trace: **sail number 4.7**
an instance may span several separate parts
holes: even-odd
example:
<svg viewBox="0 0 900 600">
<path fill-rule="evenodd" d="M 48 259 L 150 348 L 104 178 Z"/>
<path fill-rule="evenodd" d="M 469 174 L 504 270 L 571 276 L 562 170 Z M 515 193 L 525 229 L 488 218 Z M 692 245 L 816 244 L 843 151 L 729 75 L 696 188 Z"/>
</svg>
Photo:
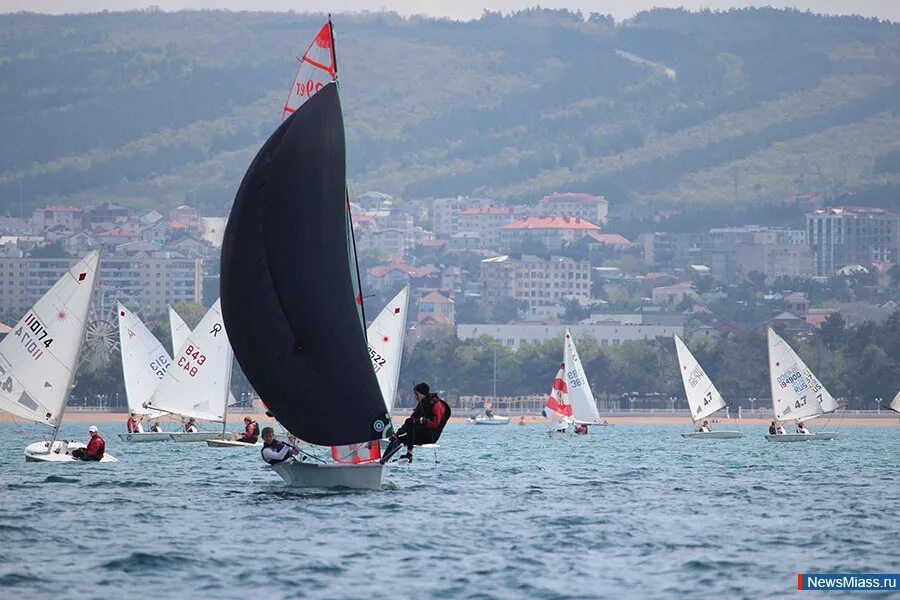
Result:
<svg viewBox="0 0 900 600">
<path fill-rule="evenodd" d="M 203 365 L 206 360 L 206 356 L 198 351 L 200 350 L 192 345 L 188 345 L 183 354 L 178 358 L 177 365 L 180 367 L 192 377 L 196 376 L 199 367 Z"/>
</svg>

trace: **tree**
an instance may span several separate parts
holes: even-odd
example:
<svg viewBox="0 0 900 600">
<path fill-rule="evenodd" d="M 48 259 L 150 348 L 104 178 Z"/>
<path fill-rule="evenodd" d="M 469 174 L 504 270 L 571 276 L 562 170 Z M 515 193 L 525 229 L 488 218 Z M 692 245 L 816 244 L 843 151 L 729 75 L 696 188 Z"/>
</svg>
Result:
<svg viewBox="0 0 900 600">
<path fill-rule="evenodd" d="M 827 317 L 825 321 L 820 326 L 816 332 L 816 337 L 820 338 L 824 344 L 828 349 L 833 351 L 839 348 L 844 340 L 846 324 L 840 313 L 833 313 Z"/>
<path fill-rule="evenodd" d="M 491 311 L 492 321 L 496 323 L 506 323 L 517 320 L 520 312 L 523 308 L 524 303 L 508 296 L 504 296 L 499 299 L 493 307 Z"/>
</svg>

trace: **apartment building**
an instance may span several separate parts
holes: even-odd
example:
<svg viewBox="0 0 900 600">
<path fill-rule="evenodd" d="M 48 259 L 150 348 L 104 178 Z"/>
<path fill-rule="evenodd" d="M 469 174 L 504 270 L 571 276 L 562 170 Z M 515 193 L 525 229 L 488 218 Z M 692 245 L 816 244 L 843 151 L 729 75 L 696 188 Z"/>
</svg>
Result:
<svg viewBox="0 0 900 600">
<path fill-rule="evenodd" d="M 539 204 L 541 215 L 564 217 L 575 217 L 604 227 L 608 221 L 608 203 L 604 197 L 585 193 L 556 193 L 543 197 Z"/>
<path fill-rule="evenodd" d="M 186 259 L 167 252 L 157 252 L 151 256 L 131 257 L 127 258 L 103 257 L 101 261 L 100 276 L 97 285 L 97 295 L 105 295 L 105 305 L 110 306 L 117 298 L 134 308 L 139 308 L 147 315 L 164 315 L 167 304 L 202 301 L 202 261 L 198 259 Z M 0 313 L 22 313 L 36 302 L 57 280 L 77 262 L 78 258 L 36 258 L 12 255 L 0 255 Z"/>
<path fill-rule="evenodd" d="M 814 275 L 825 276 L 834 274 L 838 269 L 851 264 L 870 264 L 874 262 L 886 262 L 897 263 L 900 259 L 900 214 L 876 208 L 844 207 L 815 210 L 807 215 L 807 235 L 812 254 Z"/>
<path fill-rule="evenodd" d="M 517 300 L 527 302 L 529 307 L 555 304 L 561 299 L 573 297 L 591 297 L 591 264 L 587 261 L 578 261 L 563 257 L 553 257 L 549 260 L 544 260 L 535 256 L 525 255 L 518 259 L 506 255 L 482 260 L 480 269 L 483 288 L 482 303 L 488 307 L 504 297 L 511 297 Z"/>
</svg>

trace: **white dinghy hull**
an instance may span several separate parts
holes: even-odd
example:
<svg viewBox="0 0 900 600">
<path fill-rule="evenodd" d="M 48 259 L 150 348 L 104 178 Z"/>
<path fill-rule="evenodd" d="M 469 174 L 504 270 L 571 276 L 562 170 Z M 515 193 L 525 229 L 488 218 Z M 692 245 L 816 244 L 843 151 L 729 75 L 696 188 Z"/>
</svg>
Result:
<svg viewBox="0 0 900 600">
<path fill-rule="evenodd" d="M 381 490 L 385 465 L 374 463 L 353 464 L 353 465 L 329 463 L 314 463 L 292 460 L 272 466 L 273 470 L 291 487 L 316 488 L 337 488 Z"/>
<path fill-rule="evenodd" d="M 577 434 L 573 432 L 565 431 L 558 431 L 550 430 L 547 435 L 552 439 L 564 439 L 583 438 L 587 438 L 591 434 Z"/>
<path fill-rule="evenodd" d="M 765 436 L 768 441 L 773 442 L 805 442 L 811 440 L 814 436 L 811 434 L 807 434 L 788 433 L 784 434 L 766 434 Z"/>
<path fill-rule="evenodd" d="M 469 419 L 476 425 L 507 425 L 511 422 L 509 417 L 495 416 L 491 418 L 480 416 L 473 419 Z"/>
<path fill-rule="evenodd" d="M 237 440 L 227 439 L 209 439 L 205 441 L 209 447 L 260 447 L 263 445 L 261 442 L 253 443 L 242 442 Z"/>
<path fill-rule="evenodd" d="M 812 441 L 819 440 L 831 440 L 835 439 L 839 437 L 839 432 L 817 432 L 815 433 L 808 434 Z"/>
<path fill-rule="evenodd" d="M 712 431 L 708 432 L 691 432 L 681 433 L 682 437 L 686 438 L 709 439 L 732 439 L 745 437 L 742 432 L 734 431 Z"/>
<path fill-rule="evenodd" d="M 158 442 L 163 441 L 168 442 L 172 441 L 170 433 L 162 432 L 145 432 L 143 433 L 122 433 L 118 434 L 119 438 L 124 442 L 134 443 L 149 442 Z"/>
<path fill-rule="evenodd" d="M 219 432 L 197 432 L 193 433 L 181 432 L 168 433 L 171 440 L 177 442 L 205 442 L 209 440 L 220 439 L 221 433 Z"/>
<path fill-rule="evenodd" d="M 96 462 L 94 461 L 82 461 L 74 458 L 71 453 L 78 448 L 84 449 L 86 445 L 82 443 L 71 442 L 67 442 L 63 440 L 56 440 L 53 444 L 52 451 L 48 453 L 48 442 L 38 442 L 28 445 L 25 450 L 25 457 L 27 462 Z M 105 453 L 103 457 L 99 462 L 118 462 L 116 458 L 111 455 Z"/>
</svg>

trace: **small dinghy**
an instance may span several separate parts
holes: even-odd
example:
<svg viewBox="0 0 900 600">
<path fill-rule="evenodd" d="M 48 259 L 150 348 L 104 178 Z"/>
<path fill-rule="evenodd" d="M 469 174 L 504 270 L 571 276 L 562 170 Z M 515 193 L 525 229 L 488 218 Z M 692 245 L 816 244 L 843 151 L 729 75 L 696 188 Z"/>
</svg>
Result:
<svg viewBox="0 0 900 600">
<path fill-rule="evenodd" d="M 50 440 L 30 444 L 25 449 L 25 459 L 30 462 L 97 462 L 78 460 L 71 455 L 74 450 L 87 447 L 83 444 L 57 439 L 83 344 L 91 300 L 98 276 L 100 251 L 93 251 L 77 263 L 52 286 L 33 306 L 0 343 L 0 409 L 21 419 L 51 427 L 52 431 Z M 117 462 L 113 456 L 105 453 L 100 462 Z"/>
<path fill-rule="evenodd" d="M 586 376 L 571 333 L 567 328 L 564 335 L 564 359 L 554 380 L 548 400 L 541 414 L 552 422 L 548 434 L 551 439 L 588 438 L 588 425 L 602 425 L 596 402 Z"/>
<path fill-rule="evenodd" d="M 772 396 L 774 420 L 777 425 L 790 419 L 800 423 L 834 412 L 838 407 L 837 402 L 796 353 L 773 329 L 769 328 L 767 333 L 770 381 Z M 834 440 L 840 435 L 836 432 L 823 432 L 813 433 L 795 433 L 765 434 L 766 440 L 773 442 L 792 442 Z"/>
<path fill-rule="evenodd" d="M 391 302 L 385 310 L 391 317 L 382 336 L 368 339 L 346 180 L 346 145 L 337 76 L 332 25 L 329 19 L 300 60 L 300 65 L 284 109 L 284 121 L 262 146 L 247 171 L 235 197 L 224 236 L 221 259 L 221 290 L 223 314 L 235 355 L 249 381 L 275 418 L 296 437 L 315 446 L 330 447 L 341 458 L 349 447 L 354 459 L 366 454 L 364 462 L 352 463 L 306 456 L 272 465 L 272 469 L 293 487 L 380 489 L 385 469 L 381 463 L 378 440 L 392 434 L 390 407 L 394 394 L 385 390 L 378 374 L 399 371 L 408 289 L 401 291 L 402 307 Z"/>
<path fill-rule="evenodd" d="M 674 338 L 680 370 L 687 401 L 691 411 L 693 425 L 696 427 L 697 423 L 709 417 L 727 406 L 723 398 L 693 355 L 681 339 L 676 334 Z M 744 437 L 743 433 L 739 431 L 711 431 L 706 425 L 702 425 L 696 431 L 681 433 L 682 437 L 690 439 L 732 439 Z"/>
</svg>

